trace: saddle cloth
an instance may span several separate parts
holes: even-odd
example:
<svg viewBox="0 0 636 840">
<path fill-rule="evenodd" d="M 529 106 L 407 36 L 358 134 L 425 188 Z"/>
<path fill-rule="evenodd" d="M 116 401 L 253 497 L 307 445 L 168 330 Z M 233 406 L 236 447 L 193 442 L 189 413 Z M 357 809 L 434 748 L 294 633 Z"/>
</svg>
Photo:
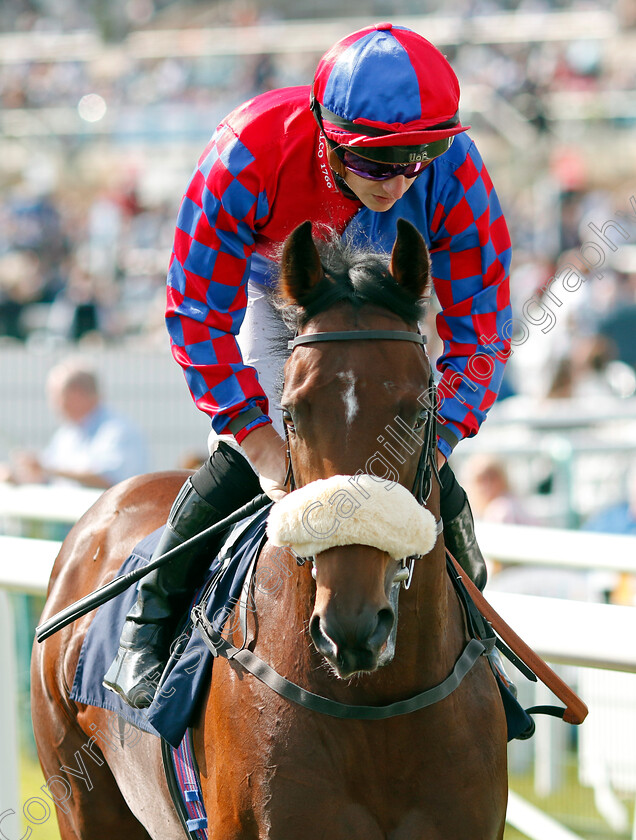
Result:
<svg viewBox="0 0 636 840">
<path fill-rule="evenodd" d="M 102 678 L 116 654 L 125 617 L 136 599 L 136 588 L 131 586 L 128 590 L 100 607 L 86 635 L 80 654 L 70 696 L 76 702 L 110 710 L 144 731 L 160 736 L 174 748 L 179 747 L 193 718 L 198 700 L 209 684 L 213 657 L 199 633 L 195 634 L 187 612 L 171 657 L 152 705 L 146 709 L 133 709 L 102 685 Z M 214 586 L 207 599 L 206 615 L 216 631 L 221 631 L 231 611 L 240 599 L 244 581 L 251 564 L 265 542 L 269 506 L 234 526 L 219 553 L 212 561 L 204 583 L 192 603 L 197 602 L 214 579 Z M 506 715 L 509 741 L 532 726 L 531 719 L 503 683 L 497 680 Z M 120 574 L 139 568 L 149 561 L 162 533 L 162 527 L 139 543 L 121 567 Z"/>
<path fill-rule="evenodd" d="M 76 702 L 110 710 L 144 731 L 161 736 L 175 748 L 181 743 L 200 695 L 208 687 L 213 657 L 198 633 L 193 633 L 188 613 L 178 635 L 179 642 L 173 645 L 173 653 L 154 701 L 148 709 L 133 709 L 102 685 L 102 678 L 116 654 L 125 617 L 136 600 L 136 587 L 131 586 L 128 590 L 100 607 L 89 628 L 82 646 L 70 696 Z M 204 582 L 194 601 L 205 591 L 210 581 L 220 575 L 209 598 L 207 616 L 217 630 L 221 630 L 234 606 L 239 601 L 244 580 L 252 560 L 258 553 L 266 538 L 265 532 L 269 506 L 234 526 L 219 553 L 212 561 Z M 141 567 L 149 561 L 162 533 L 162 527 L 138 543 L 119 571 L 119 575 Z"/>
</svg>

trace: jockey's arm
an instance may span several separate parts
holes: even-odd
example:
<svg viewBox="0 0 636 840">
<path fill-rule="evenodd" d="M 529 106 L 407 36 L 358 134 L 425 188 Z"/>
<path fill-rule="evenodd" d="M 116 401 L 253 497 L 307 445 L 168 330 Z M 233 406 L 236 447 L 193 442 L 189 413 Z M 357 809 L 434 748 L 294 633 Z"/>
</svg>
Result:
<svg viewBox="0 0 636 840">
<path fill-rule="evenodd" d="M 273 426 L 269 424 L 256 427 L 241 441 L 241 447 L 258 473 L 261 485 L 265 493 L 275 501 L 283 497 L 287 492 L 284 485 L 286 472 L 286 447 L 285 443 Z"/>
<path fill-rule="evenodd" d="M 487 172 L 475 147 L 471 142 L 465 159 L 451 171 L 437 200 L 431 232 L 431 257 L 433 281 L 441 309 L 436 320 L 439 335 L 443 342 L 443 352 L 436 365 L 442 376 L 438 386 L 438 447 L 447 458 L 459 440 L 475 435 L 497 396 L 505 364 L 510 354 L 509 332 L 511 317 L 508 275 L 511 251 L 510 238 L 500 204 Z"/>
<path fill-rule="evenodd" d="M 228 128 L 221 126 L 206 149 L 184 195 L 177 221 L 173 251 L 168 276 L 166 323 L 170 338 L 173 357 L 183 368 L 187 383 L 197 407 L 210 416 L 216 434 L 232 433 L 239 444 L 258 427 L 270 423 L 267 398 L 252 367 L 245 365 L 236 339 L 245 315 L 249 266 L 262 207 L 256 197 L 264 191 L 259 172 L 254 162 L 240 170 L 241 182 L 237 181 L 238 171 L 230 174 L 224 162 L 231 153 L 239 158 L 235 169 L 241 165 L 241 154 L 250 159 L 239 141 Z M 255 416 L 246 425 L 239 418 L 251 411 Z M 238 421 L 238 432 L 232 430 L 233 421 Z M 246 198 L 253 193 L 254 201 Z"/>
</svg>

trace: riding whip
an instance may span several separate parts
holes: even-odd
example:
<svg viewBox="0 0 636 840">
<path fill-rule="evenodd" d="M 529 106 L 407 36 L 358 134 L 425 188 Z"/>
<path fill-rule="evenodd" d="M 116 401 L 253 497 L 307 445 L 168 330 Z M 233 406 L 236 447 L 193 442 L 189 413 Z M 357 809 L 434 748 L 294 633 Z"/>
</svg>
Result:
<svg viewBox="0 0 636 840">
<path fill-rule="evenodd" d="M 36 639 L 40 643 L 64 627 L 120 594 L 143 577 L 176 557 L 183 551 L 199 544 L 242 519 L 247 517 L 264 507 L 272 501 L 266 494 L 261 494 L 222 520 L 165 553 L 141 568 L 133 570 L 109 582 L 56 614 L 36 628 Z"/>
</svg>

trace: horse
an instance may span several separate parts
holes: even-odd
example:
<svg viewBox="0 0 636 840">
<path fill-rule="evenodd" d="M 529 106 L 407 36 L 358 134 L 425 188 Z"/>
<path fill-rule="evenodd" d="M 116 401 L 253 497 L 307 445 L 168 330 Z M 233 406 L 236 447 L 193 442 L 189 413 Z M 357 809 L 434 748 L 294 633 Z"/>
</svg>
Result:
<svg viewBox="0 0 636 840">
<path fill-rule="evenodd" d="M 333 716 L 289 701 L 245 670 L 237 660 L 216 658 L 210 684 L 191 729 L 212 840 L 502 840 L 507 802 L 506 721 L 497 685 L 486 656 L 479 656 L 454 691 L 419 710 L 375 720 Z M 299 492 L 335 476 L 355 478 L 363 473 L 406 489 L 426 485 L 420 500 L 439 522 L 439 486 L 435 476 L 435 412 L 421 396 L 430 392 L 431 370 L 417 323 L 430 283 L 429 255 L 420 233 L 401 219 L 391 257 L 314 239 L 309 221 L 295 230 L 284 243 L 278 288 L 281 314 L 297 335 L 285 367 L 281 402 L 288 446 L 289 482 Z M 419 695 L 447 680 L 470 639 L 465 613 L 447 572 L 442 535 L 424 555 L 408 561 L 409 587 L 395 585 L 404 575 L 404 563 L 382 548 L 364 543 L 330 544 L 305 563 L 291 550 L 265 542 L 257 567 L 288 565 L 274 586 L 255 586 L 246 619 L 251 650 L 282 676 L 335 705 L 380 708 Z M 35 647 L 32 660 L 32 712 L 39 758 L 54 799 L 62 840 L 109 840 L 121 832 L 130 840 L 174 840 L 184 835 L 163 776 L 159 738 L 140 731 L 106 749 L 99 735 L 121 728 L 113 712 L 70 701 L 69 691 L 91 615 L 86 615 Z M 43 619 L 110 580 L 138 541 L 163 523 L 187 473 L 176 471 L 134 477 L 107 491 L 71 530 L 54 565 Z M 350 512 L 341 497 L 331 513 L 343 523 Z M 407 428 L 400 441 L 388 431 Z"/>
</svg>

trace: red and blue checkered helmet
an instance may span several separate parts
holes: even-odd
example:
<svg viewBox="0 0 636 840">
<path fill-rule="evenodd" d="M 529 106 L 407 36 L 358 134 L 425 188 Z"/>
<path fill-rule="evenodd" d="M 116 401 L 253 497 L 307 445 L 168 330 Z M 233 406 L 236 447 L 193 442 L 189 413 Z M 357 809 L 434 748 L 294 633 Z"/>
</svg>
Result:
<svg viewBox="0 0 636 840">
<path fill-rule="evenodd" d="M 312 108 L 326 136 L 336 144 L 349 146 L 365 156 L 393 162 L 410 162 L 421 148 L 421 159 L 426 159 L 426 147 L 443 140 L 449 145 L 453 136 L 467 129 L 458 122 L 459 82 L 449 63 L 439 50 L 423 37 L 408 28 L 381 22 L 353 33 L 341 39 L 323 56 L 317 68 L 312 89 Z"/>
</svg>

